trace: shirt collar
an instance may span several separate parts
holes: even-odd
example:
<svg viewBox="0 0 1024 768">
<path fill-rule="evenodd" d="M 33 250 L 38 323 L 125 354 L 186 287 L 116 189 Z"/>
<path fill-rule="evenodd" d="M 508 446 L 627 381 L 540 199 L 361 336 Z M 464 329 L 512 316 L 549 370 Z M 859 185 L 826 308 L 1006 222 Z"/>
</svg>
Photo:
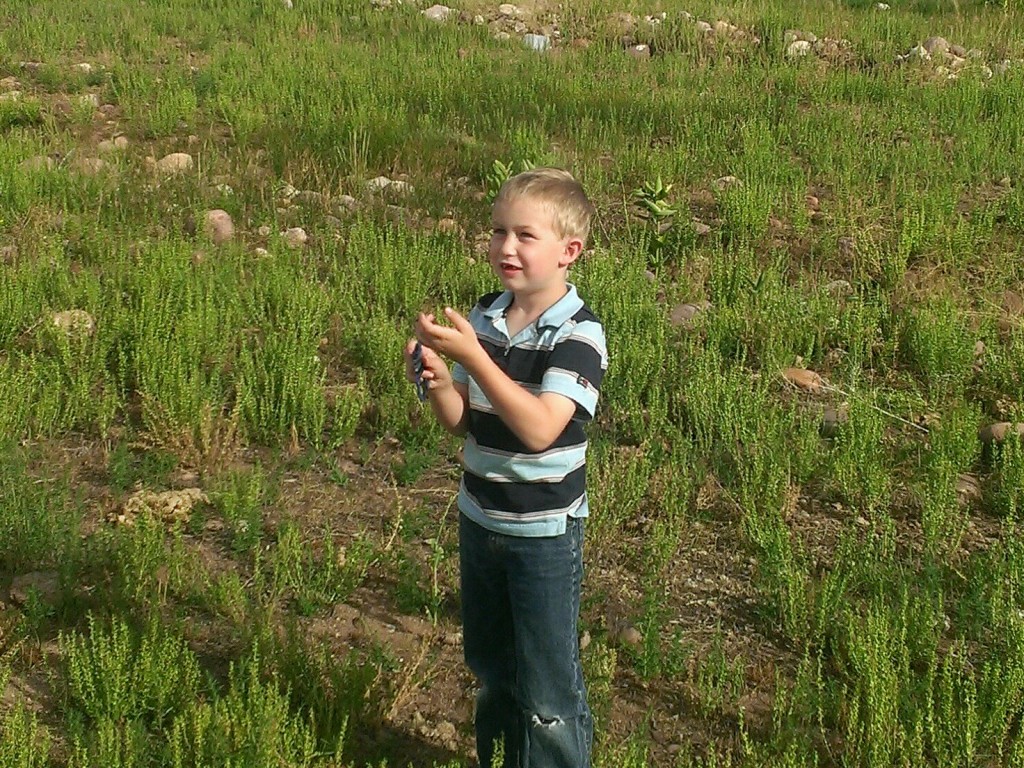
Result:
<svg viewBox="0 0 1024 768">
<path fill-rule="evenodd" d="M 536 327 L 560 327 L 583 307 L 583 302 L 573 284 L 567 283 L 567 290 L 566 294 L 541 314 L 535 322 Z M 506 290 L 493 301 L 489 307 L 483 310 L 484 315 L 494 321 L 503 316 L 512 303 L 515 295 L 510 291 Z"/>
</svg>

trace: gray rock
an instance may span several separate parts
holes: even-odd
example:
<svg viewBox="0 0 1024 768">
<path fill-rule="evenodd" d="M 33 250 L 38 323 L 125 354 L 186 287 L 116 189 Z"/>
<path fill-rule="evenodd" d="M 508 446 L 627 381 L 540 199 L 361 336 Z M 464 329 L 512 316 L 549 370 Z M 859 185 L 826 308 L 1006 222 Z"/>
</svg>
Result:
<svg viewBox="0 0 1024 768">
<path fill-rule="evenodd" d="M 549 37 L 545 35 L 535 34 L 526 34 L 523 38 L 524 45 L 529 48 L 536 51 L 545 51 L 549 49 L 551 44 L 551 41 Z"/>
<path fill-rule="evenodd" d="M 940 36 L 931 36 L 922 43 L 922 47 L 932 56 L 940 56 L 950 52 L 950 45 L 946 39 Z"/>
<path fill-rule="evenodd" d="M 425 17 L 433 21 L 440 22 L 446 22 L 454 10 L 444 5 L 436 4 L 421 12 Z"/>
</svg>

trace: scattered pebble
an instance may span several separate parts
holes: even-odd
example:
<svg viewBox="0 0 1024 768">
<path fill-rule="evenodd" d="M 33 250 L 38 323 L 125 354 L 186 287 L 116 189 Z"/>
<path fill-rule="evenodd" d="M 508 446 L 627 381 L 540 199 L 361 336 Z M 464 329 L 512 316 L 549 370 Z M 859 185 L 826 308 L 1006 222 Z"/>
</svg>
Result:
<svg viewBox="0 0 1024 768">
<path fill-rule="evenodd" d="M 60 593 L 60 583 L 59 574 L 54 571 L 34 571 L 29 573 L 15 576 L 10 585 L 9 593 L 12 601 L 19 606 L 27 606 L 34 597 L 45 606 L 54 603 Z"/>
<path fill-rule="evenodd" d="M 849 419 L 848 406 L 842 405 L 838 407 L 828 406 L 823 410 L 821 423 L 819 431 L 822 436 L 827 437 L 833 437 L 838 434 L 842 426 L 847 423 Z"/>
<path fill-rule="evenodd" d="M 526 34 L 523 38 L 524 45 L 529 48 L 536 51 L 545 51 L 549 49 L 551 44 L 550 38 L 545 35 L 537 34 Z"/>
<path fill-rule="evenodd" d="M 688 328 L 692 327 L 697 316 L 711 308 L 712 304 L 707 300 L 696 302 L 689 302 L 681 303 L 675 306 L 670 313 L 669 320 L 671 324 L 677 327 L 681 327 Z"/>
<path fill-rule="evenodd" d="M 649 59 L 651 56 L 651 51 L 649 46 L 645 44 L 630 45 L 626 50 L 627 54 L 636 59 Z"/>
<path fill-rule="evenodd" d="M 843 295 L 848 295 L 853 292 L 853 287 L 849 281 L 842 279 L 837 279 L 831 281 L 825 285 L 824 289 L 826 293 L 834 296 Z"/>
<path fill-rule="evenodd" d="M 291 248 L 295 249 L 303 247 L 307 243 L 309 239 L 308 235 L 304 229 L 300 227 L 292 227 L 283 232 L 282 236 L 286 245 Z"/>
<path fill-rule="evenodd" d="M 782 372 L 783 378 L 790 383 L 803 390 L 808 392 L 815 393 L 819 392 L 824 385 L 824 381 L 819 374 L 811 370 L 794 367 L 787 367 Z"/>
<path fill-rule="evenodd" d="M 692 224 L 695 234 L 699 237 L 703 237 L 709 235 L 712 231 L 710 226 L 703 222 L 695 220 Z"/>
<path fill-rule="evenodd" d="M 21 171 L 31 172 L 49 170 L 53 170 L 56 165 L 56 161 L 52 157 L 45 155 L 39 155 L 27 159 L 21 162 L 18 167 Z"/>
<path fill-rule="evenodd" d="M 983 427 L 979 432 L 979 439 L 985 443 L 996 443 L 1003 442 L 1009 434 L 1015 434 L 1020 437 L 1024 437 L 1024 422 L 999 422 Z"/>
<path fill-rule="evenodd" d="M 194 166 L 194 159 L 190 154 L 182 152 L 177 152 L 166 155 L 156 162 L 156 170 L 166 175 L 171 175 L 191 170 Z"/>
<path fill-rule="evenodd" d="M 208 238 L 216 245 L 221 245 L 229 241 L 234 237 L 235 229 L 231 216 L 227 212 L 221 209 L 208 210 L 205 216 L 205 231 Z"/>
<path fill-rule="evenodd" d="M 713 186 L 720 191 L 736 187 L 742 186 L 742 181 L 732 175 L 728 175 L 714 179 Z"/>
<path fill-rule="evenodd" d="M 54 326 L 63 331 L 68 337 L 90 337 L 95 333 L 96 325 L 95 319 L 86 310 L 76 309 L 71 309 L 54 313 L 51 319 Z"/>
<path fill-rule="evenodd" d="M 443 5 L 436 4 L 420 12 L 425 16 L 425 17 L 433 21 L 440 22 L 444 22 L 448 20 L 449 16 L 453 13 L 453 9 Z"/>
</svg>

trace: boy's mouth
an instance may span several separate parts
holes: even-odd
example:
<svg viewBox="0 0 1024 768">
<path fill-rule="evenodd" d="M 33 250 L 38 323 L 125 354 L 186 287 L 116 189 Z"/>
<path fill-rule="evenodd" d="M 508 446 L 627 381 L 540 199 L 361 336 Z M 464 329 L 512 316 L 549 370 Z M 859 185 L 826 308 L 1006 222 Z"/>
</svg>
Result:
<svg viewBox="0 0 1024 768">
<path fill-rule="evenodd" d="M 512 273 L 517 272 L 522 270 L 522 267 L 512 264 L 504 262 L 500 264 L 500 268 L 503 273 Z"/>
</svg>

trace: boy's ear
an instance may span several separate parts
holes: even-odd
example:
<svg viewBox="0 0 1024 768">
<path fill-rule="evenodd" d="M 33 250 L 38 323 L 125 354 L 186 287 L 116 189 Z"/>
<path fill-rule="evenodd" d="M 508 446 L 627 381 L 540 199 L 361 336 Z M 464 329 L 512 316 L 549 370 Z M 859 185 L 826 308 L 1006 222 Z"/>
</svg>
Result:
<svg viewBox="0 0 1024 768">
<path fill-rule="evenodd" d="M 560 261 L 560 266 L 566 267 L 573 263 L 578 258 L 582 251 L 584 245 L 581 238 L 574 237 L 570 237 L 566 242 L 563 253 L 563 257 Z"/>
</svg>

